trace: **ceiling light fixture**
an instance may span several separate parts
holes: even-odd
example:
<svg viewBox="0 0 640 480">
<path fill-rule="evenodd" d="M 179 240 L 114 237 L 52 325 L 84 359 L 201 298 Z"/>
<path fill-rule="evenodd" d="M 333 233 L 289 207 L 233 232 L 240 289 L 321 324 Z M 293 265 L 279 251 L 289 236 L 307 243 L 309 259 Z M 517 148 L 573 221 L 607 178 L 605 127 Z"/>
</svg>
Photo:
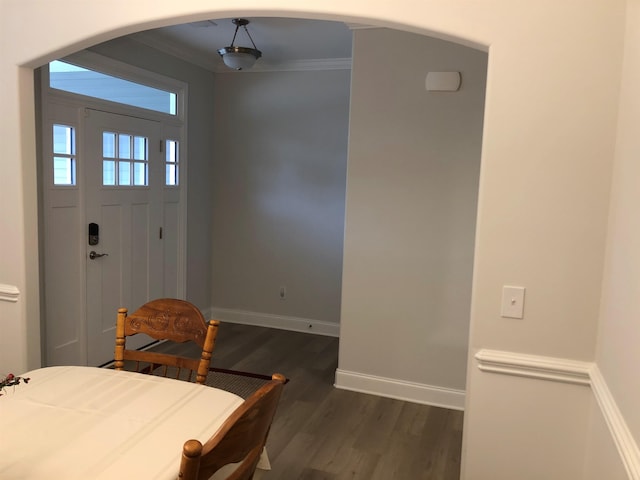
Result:
<svg viewBox="0 0 640 480">
<path fill-rule="evenodd" d="M 236 18 L 231 21 L 236 26 L 233 38 L 230 46 L 219 49 L 218 52 L 221 56 L 226 66 L 235 70 L 241 70 L 250 69 L 254 65 L 258 58 L 262 57 L 262 52 L 258 50 L 246 27 L 250 23 L 248 19 Z M 234 46 L 239 27 L 243 27 L 254 48 Z"/>
</svg>

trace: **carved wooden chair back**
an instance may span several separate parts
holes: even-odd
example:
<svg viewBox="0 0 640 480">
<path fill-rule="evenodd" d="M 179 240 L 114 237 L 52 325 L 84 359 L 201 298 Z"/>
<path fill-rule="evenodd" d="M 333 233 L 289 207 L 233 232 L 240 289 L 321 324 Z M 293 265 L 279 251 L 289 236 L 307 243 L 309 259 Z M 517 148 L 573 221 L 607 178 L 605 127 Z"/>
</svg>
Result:
<svg viewBox="0 0 640 480">
<path fill-rule="evenodd" d="M 218 320 L 211 320 L 207 323 L 199 309 L 188 301 L 164 298 L 151 301 L 145 304 L 129 316 L 127 308 L 120 308 L 117 315 L 116 332 L 116 342 L 114 356 L 116 370 L 130 369 L 144 373 L 152 373 L 192 381 L 195 373 L 195 383 L 204 384 L 208 373 L 219 324 Z M 201 350 L 200 358 L 189 358 L 185 356 L 148 351 L 130 350 L 126 349 L 126 337 L 138 334 L 143 333 L 157 340 L 167 340 L 177 343 L 194 342 Z"/>
<path fill-rule="evenodd" d="M 251 480 L 253 476 L 268 435 L 286 379 L 282 374 L 272 374 L 272 380 L 255 392 L 239 406 L 212 437 L 203 446 L 199 440 L 189 440 L 184 444 L 179 476 L 179 480 L 207 480 L 216 472 L 228 464 L 236 464 L 226 480 Z"/>
</svg>

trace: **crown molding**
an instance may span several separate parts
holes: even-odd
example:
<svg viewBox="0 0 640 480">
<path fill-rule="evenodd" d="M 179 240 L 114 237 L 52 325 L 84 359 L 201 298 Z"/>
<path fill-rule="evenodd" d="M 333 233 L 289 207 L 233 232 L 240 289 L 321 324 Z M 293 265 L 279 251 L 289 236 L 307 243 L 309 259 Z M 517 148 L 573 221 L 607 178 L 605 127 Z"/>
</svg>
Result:
<svg viewBox="0 0 640 480">
<path fill-rule="evenodd" d="M 276 63 L 269 63 L 262 59 L 250 70 L 237 71 L 226 68 L 216 54 L 206 58 L 190 49 L 182 48 L 173 43 L 159 39 L 153 35 L 146 32 L 141 32 L 131 37 L 133 41 L 188 62 L 215 73 L 235 73 L 301 71 L 342 70 L 351 70 L 351 58 L 305 59 Z"/>
<path fill-rule="evenodd" d="M 194 50 L 182 48 L 172 42 L 163 40 L 147 32 L 140 32 L 130 37 L 133 41 L 175 57 L 210 71 L 214 71 L 216 64 L 215 57 L 206 58 L 202 55 L 197 54 Z"/>
</svg>

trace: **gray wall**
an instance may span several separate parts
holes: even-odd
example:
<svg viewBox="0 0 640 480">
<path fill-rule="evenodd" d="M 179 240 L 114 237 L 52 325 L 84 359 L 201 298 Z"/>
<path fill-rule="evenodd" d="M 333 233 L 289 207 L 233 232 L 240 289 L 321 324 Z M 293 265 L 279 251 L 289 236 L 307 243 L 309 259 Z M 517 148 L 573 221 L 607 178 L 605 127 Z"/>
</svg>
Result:
<svg viewBox="0 0 640 480">
<path fill-rule="evenodd" d="M 188 298 L 203 307 L 339 323 L 342 315 L 340 371 L 464 390 L 467 353 L 472 270 L 486 68 L 486 54 L 446 42 L 390 29 L 356 31 L 352 85 L 350 71 L 209 73 L 142 46 L 118 40 L 94 48 L 101 53 L 189 82 L 189 203 Z M 454 93 L 427 93 L 423 85 L 427 71 L 460 70 L 464 79 L 461 91 Z M 348 178 L 348 195 L 345 239 L 345 191 Z M 384 54 L 411 48 L 405 56 Z M 286 286 L 286 300 L 279 299 L 280 286 Z M 345 249 L 343 288 L 343 245 Z"/>
<path fill-rule="evenodd" d="M 436 39 L 386 29 L 356 30 L 354 40 L 350 135 L 339 371 L 339 385 L 349 387 L 363 375 L 408 381 L 418 384 L 464 390 L 470 315 L 471 289 L 487 58 L 485 53 Z M 426 92 L 425 78 L 428 71 L 461 71 L 463 80 L 460 91 L 443 93 Z"/>
<path fill-rule="evenodd" d="M 211 261 L 211 221 L 210 216 L 211 192 L 209 179 L 212 175 L 211 153 L 212 147 L 211 127 L 213 123 L 213 73 L 201 68 L 123 37 L 92 47 L 90 50 L 115 59 L 188 83 L 189 101 L 187 107 L 188 139 L 188 153 L 187 242 L 186 288 L 187 299 L 202 309 L 208 308 L 211 303 L 211 271 L 207 267 Z"/>
<path fill-rule="evenodd" d="M 213 276 L 212 307 L 339 323 L 340 311 L 346 165 L 347 158 L 350 72 L 346 70 L 297 72 L 250 72 L 217 74 L 215 80 L 214 156 L 212 160 Z M 286 300 L 280 300 L 280 286 L 286 286 Z"/>
</svg>

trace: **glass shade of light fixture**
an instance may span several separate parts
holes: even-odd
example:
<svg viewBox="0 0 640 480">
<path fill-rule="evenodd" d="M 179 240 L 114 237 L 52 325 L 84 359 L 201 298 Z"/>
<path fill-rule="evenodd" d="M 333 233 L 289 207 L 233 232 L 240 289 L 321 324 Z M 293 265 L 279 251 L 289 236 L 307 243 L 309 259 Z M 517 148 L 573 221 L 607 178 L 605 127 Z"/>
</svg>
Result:
<svg viewBox="0 0 640 480">
<path fill-rule="evenodd" d="M 258 50 L 246 27 L 249 23 L 249 21 L 245 19 L 237 18 L 232 20 L 232 23 L 236 26 L 233 38 L 230 46 L 219 49 L 218 52 L 221 56 L 226 66 L 235 70 L 243 70 L 252 68 L 258 58 L 262 57 L 262 52 Z M 243 27 L 254 48 L 234 46 L 239 27 Z"/>
</svg>

